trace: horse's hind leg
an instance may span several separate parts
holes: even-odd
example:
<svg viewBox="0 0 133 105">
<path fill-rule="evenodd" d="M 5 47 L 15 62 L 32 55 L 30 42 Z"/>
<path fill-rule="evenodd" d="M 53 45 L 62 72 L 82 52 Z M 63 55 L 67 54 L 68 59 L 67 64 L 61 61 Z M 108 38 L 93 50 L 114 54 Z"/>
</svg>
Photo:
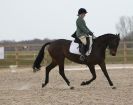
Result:
<svg viewBox="0 0 133 105">
<path fill-rule="evenodd" d="M 92 79 L 91 79 L 88 81 L 82 82 L 81 85 L 88 85 L 89 84 L 96 79 L 96 74 L 95 70 L 94 65 L 88 65 L 89 68 L 91 73 L 92 73 L 92 77 L 93 75 Z"/>
<path fill-rule="evenodd" d="M 60 74 L 63 78 L 67 84 L 69 86 L 70 86 L 70 82 L 69 81 L 66 77 L 64 71 L 64 62 L 61 62 L 63 63 L 59 65 L 59 72 Z"/>
<path fill-rule="evenodd" d="M 52 61 L 51 64 L 50 64 L 46 67 L 46 71 L 45 76 L 46 74 L 45 79 L 45 83 L 42 84 L 42 88 L 47 85 L 47 84 L 49 81 L 49 72 L 55 67 L 56 67 L 57 64 L 56 63 Z"/>
</svg>

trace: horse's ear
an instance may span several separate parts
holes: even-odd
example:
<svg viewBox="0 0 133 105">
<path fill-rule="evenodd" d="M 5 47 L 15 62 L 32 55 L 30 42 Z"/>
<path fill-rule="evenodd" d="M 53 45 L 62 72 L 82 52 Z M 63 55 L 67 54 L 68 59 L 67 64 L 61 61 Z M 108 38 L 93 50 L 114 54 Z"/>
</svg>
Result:
<svg viewBox="0 0 133 105">
<path fill-rule="evenodd" d="M 120 40 L 120 33 L 119 33 L 115 35 L 119 36 L 118 37 Z"/>
<path fill-rule="evenodd" d="M 120 33 L 119 33 L 115 35 L 119 36 L 117 37 L 120 37 Z"/>
<path fill-rule="evenodd" d="M 119 32 L 118 37 L 120 37 L 120 33 Z"/>
</svg>

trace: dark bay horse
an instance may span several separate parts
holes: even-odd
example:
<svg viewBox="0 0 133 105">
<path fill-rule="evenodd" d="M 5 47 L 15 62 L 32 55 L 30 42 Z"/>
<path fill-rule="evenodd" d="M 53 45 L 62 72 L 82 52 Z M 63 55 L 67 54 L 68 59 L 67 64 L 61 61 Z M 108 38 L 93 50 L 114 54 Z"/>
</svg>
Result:
<svg viewBox="0 0 133 105">
<path fill-rule="evenodd" d="M 44 82 L 42 85 L 42 87 L 46 86 L 49 81 L 49 73 L 52 69 L 58 65 L 59 67 L 59 72 L 60 74 L 63 78 L 69 87 L 70 85 L 70 83 L 68 79 L 66 78 L 64 70 L 64 62 L 65 58 L 67 58 L 72 61 L 77 63 L 87 65 L 89 67 L 90 71 L 92 74 L 92 78 L 89 80 L 81 83 L 81 85 L 85 85 L 89 84 L 94 80 L 96 79 L 95 65 L 98 64 L 103 72 L 108 81 L 110 86 L 113 86 L 113 84 L 110 78 L 106 69 L 105 58 L 106 47 L 107 48 L 108 48 L 111 55 L 114 56 L 116 55 L 118 44 L 119 46 L 120 37 L 118 33 L 118 35 L 112 34 L 107 34 L 100 36 L 95 39 L 94 39 L 92 47 L 92 51 L 90 55 L 89 55 L 85 61 L 82 61 L 79 59 L 80 55 L 74 54 L 69 52 L 69 49 L 71 42 L 70 40 L 61 39 L 53 41 L 54 42 L 45 43 L 47 44 L 43 45 L 35 61 L 34 62 L 33 67 L 33 71 L 35 72 L 39 70 L 40 70 L 41 65 L 40 65 L 44 57 L 44 51 L 46 46 L 49 45 L 48 47 L 48 51 L 52 59 L 52 61 L 46 68 L 45 84 Z"/>
</svg>

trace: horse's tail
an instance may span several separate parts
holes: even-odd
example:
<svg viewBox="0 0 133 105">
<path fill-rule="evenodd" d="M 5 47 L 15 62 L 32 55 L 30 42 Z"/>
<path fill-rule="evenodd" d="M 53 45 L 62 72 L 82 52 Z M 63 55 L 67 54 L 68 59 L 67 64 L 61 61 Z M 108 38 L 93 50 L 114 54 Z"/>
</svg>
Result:
<svg viewBox="0 0 133 105">
<path fill-rule="evenodd" d="M 35 72 L 39 70 L 40 70 L 41 65 L 40 65 L 44 57 L 45 49 L 46 46 L 50 44 L 50 42 L 49 42 L 45 44 L 44 44 L 40 50 L 34 62 L 33 67 L 33 72 Z"/>
</svg>

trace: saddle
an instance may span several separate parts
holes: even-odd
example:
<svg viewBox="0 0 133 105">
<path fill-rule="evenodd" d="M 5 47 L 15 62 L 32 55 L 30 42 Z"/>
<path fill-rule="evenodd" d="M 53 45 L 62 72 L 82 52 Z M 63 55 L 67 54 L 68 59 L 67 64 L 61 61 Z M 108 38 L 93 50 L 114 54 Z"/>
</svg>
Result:
<svg viewBox="0 0 133 105">
<path fill-rule="evenodd" d="M 77 38 L 76 31 L 71 35 L 74 39 L 74 42 L 79 44 L 79 48 L 81 47 L 82 43 L 78 37 Z M 89 46 L 90 42 L 89 37 L 85 38 L 87 39 L 87 44 L 85 46 L 85 51 L 86 53 L 89 49 Z M 79 50 L 79 52 L 81 52 L 80 49 Z"/>
</svg>

